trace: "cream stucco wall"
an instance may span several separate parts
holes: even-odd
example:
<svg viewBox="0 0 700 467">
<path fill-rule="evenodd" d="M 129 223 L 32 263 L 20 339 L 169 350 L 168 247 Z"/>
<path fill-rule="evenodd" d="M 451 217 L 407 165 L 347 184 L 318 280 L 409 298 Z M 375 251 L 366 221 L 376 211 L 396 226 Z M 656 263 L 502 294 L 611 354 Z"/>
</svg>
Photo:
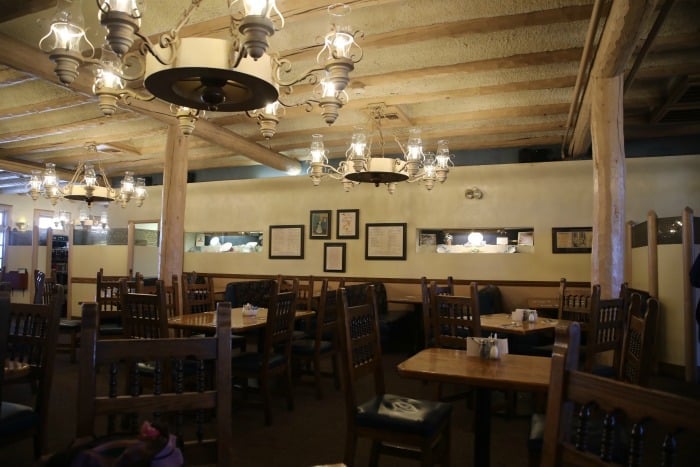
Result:
<svg viewBox="0 0 700 467">
<path fill-rule="evenodd" d="M 337 181 L 325 180 L 316 188 L 305 176 L 188 184 L 185 231 L 263 231 L 267 237 L 269 225 L 302 224 L 305 228 L 305 260 L 268 260 L 266 237 L 264 252 L 255 254 L 213 253 L 186 253 L 184 269 L 215 273 L 286 274 L 323 274 L 323 243 L 335 240 L 335 209 L 360 209 L 360 239 L 347 241 L 347 275 L 404 278 L 453 276 L 459 279 L 543 280 L 556 281 L 563 276 L 573 281 L 590 281 L 590 254 L 551 254 L 551 227 L 588 226 L 592 225 L 592 161 L 569 161 L 564 162 L 459 167 L 452 169 L 448 181 L 429 192 L 417 184 L 399 184 L 396 194 L 390 196 L 384 187 L 360 186 L 346 194 Z M 642 223 L 651 209 L 660 217 L 679 216 L 685 206 L 698 209 L 700 197 L 700 156 L 692 156 L 627 159 L 626 220 Z M 525 227 L 529 226 L 535 230 L 535 253 L 506 255 L 417 253 L 415 249 L 417 228 Z M 407 222 L 407 261 L 365 261 L 364 225 L 369 222 Z M 105 265 L 107 274 L 126 272 L 126 247 L 76 247 L 77 253 L 73 258 L 73 276 L 92 277 L 98 268 Z M 110 226 L 125 228 L 129 220 L 159 218 L 161 205 L 161 187 L 149 187 L 149 198 L 142 208 L 109 206 Z M 309 210 L 333 210 L 332 240 L 308 240 Z M 31 219 L 34 208 L 52 209 L 44 199 L 34 203 L 28 197 L 0 196 L 0 203 L 13 204 L 13 216 Z M 664 340 L 674 348 L 663 357 L 673 363 L 679 363 L 682 334 L 678 321 L 664 321 Z M 682 282 L 680 254 L 664 255 L 661 288 L 669 281 Z M 477 185 L 485 194 L 479 201 L 464 199 L 464 189 Z M 638 268 L 646 268 L 645 258 L 635 252 L 633 256 L 634 279 L 639 279 Z M 71 209 L 75 218 L 80 205 L 68 202 L 62 209 Z M 90 294 L 74 293 L 74 302 Z"/>
</svg>

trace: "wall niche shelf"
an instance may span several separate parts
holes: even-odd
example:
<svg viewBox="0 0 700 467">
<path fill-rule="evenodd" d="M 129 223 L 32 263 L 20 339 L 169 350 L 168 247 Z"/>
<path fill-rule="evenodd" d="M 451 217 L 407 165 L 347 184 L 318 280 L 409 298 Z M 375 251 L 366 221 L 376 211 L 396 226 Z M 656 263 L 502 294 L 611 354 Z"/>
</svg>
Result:
<svg viewBox="0 0 700 467">
<path fill-rule="evenodd" d="M 185 233 L 185 252 L 214 253 L 255 253 L 263 251 L 263 233 L 258 231 L 238 231 L 236 232 L 197 232 Z"/>
<path fill-rule="evenodd" d="M 534 253 L 534 227 L 510 227 L 508 228 L 423 228 L 417 229 L 416 238 L 416 251 L 420 253 L 427 253 L 476 254 L 480 253 L 495 254 Z"/>
</svg>

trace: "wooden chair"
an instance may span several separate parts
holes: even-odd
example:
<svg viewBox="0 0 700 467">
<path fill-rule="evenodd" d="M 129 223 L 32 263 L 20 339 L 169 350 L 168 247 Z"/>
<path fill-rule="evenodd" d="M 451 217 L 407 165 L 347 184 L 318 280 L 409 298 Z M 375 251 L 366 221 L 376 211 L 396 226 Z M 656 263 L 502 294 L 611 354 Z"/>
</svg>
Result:
<svg viewBox="0 0 700 467">
<path fill-rule="evenodd" d="M 178 277 L 176 274 L 172 274 L 171 285 L 165 287 L 165 295 L 166 307 L 167 313 L 169 318 L 173 318 L 181 315 L 182 313 L 180 302 L 180 290 Z"/>
<path fill-rule="evenodd" d="M 169 336 L 168 319 L 163 281 L 157 280 L 155 285 L 156 289 L 155 294 L 137 293 L 129 292 L 129 287 L 126 279 L 121 279 L 120 284 L 121 311 L 124 324 L 124 337 L 131 339 L 142 339 L 163 338 Z"/>
<path fill-rule="evenodd" d="M 315 317 L 316 324 L 313 336 L 308 338 L 294 339 L 291 346 L 291 353 L 294 368 L 299 370 L 301 375 L 311 374 L 314 378 L 317 399 L 323 399 L 322 391 L 321 378 L 323 374 L 321 368 L 321 361 L 330 359 L 332 363 L 332 374 L 336 389 L 340 387 L 340 377 L 338 365 L 339 348 L 337 331 L 338 323 L 338 290 L 328 290 L 328 279 L 323 279 L 321 286 L 318 310 Z"/>
<path fill-rule="evenodd" d="M 11 384 L 28 384 L 34 397 L 32 406 L 2 400 L 2 385 L 10 383 L 0 376 L 0 399 L 2 403 L 0 410 L 0 445 L 6 445 L 29 436 L 34 437 L 34 455 L 37 459 L 47 451 L 49 435 L 49 408 L 51 385 L 53 374 L 60 313 L 60 308 L 51 304 L 32 304 L 10 303 L 9 295 L 0 293 L 0 358 L 3 362 L 7 359 L 28 364 L 29 370 L 26 376 L 12 379 Z"/>
<path fill-rule="evenodd" d="M 622 358 L 619 371 L 617 376 L 619 380 L 643 386 L 648 386 L 652 371 L 655 346 L 655 338 L 658 321 L 659 306 L 658 300 L 652 297 L 648 298 L 646 302 L 646 313 L 642 316 L 641 296 L 635 293 L 631 295 L 627 321 L 627 330 L 623 338 L 622 353 Z"/>
<path fill-rule="evenodd" d="M 431 284 L 424 275 L 421 279 L 422 314 L 423 321 L 422 322 L 424 338 L 423 347 L 427 348 L 433 345 L 431 302 L 430 300 L 431 294 Z M 454 295 L 454 286 L 452 276 L 449 276 L 445 285 L 436 285 L 435 293 L 442 295 Z"/>
<path fill-rule="evenodd" d="M 125 276 L 105 276 L 101 268 L 97 274 L 95 299 L 98 306 L 99 317 L 98 318 L 98 326 L 101 337 L 118 337 L 123 335 L 123 325 L 120 308 L 120 279 L 130 279 Z"/>
<path fill-rule="evenodd" d="M 128 414 L 130 431 L 138 430 L 138 424 L 132 423 L 137 419 L 161 422 L 167 424 L 171 433 L 177 436 L 187 465 L 216 463 L 216 465 L 229 467 L 232 463 L 230 336 L 230 313 L 220 313 L 217 317 L 216 336 L 210 337 L 144 339 L 121 339 L 99 340 L 96 328 L 97 316 L 95 303 L 83 304 L 83 323 L 78 395 L 80 402 L 77 407 L 77 438 L 110 433 L 116 424 L 112 417 Z M 139 361 L 154 361 L 157 369 L 171 367 L 173 371 L 155 371 L 152 382 L 152 391 L 147 392 L 143 386 L 133 384 L 139 378 L 131 378 Z M 183 385 L 184 361 L 197 361 L 198 374 L 194 388 Z M 104 427 L 105 417 L 113 422 Z"/>
<path fill-rule="evenodd" d="M 600 298 L 600 285 L 594 285 L 592 289 L 590 307 L 590 316 L 588 324 L 583 367 L 585 371 L 593 371 L 602 376 L 616 377 L 619 371 L 622 354 L 622 344 L 627 322 L 627 317 L 623 292 L 617 298 L 605 299 Z M 597 361 L 598 356 L 609 351 L 613 351 L 612 366 L 599 365 Z"/>
<path fill-rule="evenodd" d="M 268 310 L 261 352 L 245 352 L 232 358 L 231 362 L 233 377 L 240 381 L 246 398 L 248 390 L 248 379 L 253 378 L 258 380 L 265 416 L 266 425 L 272 425 L 272 419 L 270 385 L 272 377 L 281 375 L 284 379 L 288 409 L 293 410 L 293 397 L 291 373 L 291 352 L 292 332 L 295 318 L 296 288 L 296 282 L 291 291 L 272 294 Z"/>
<path fill-rule="evenodd" d="M 350 467 L 354 465 L 356 446 L 359 438 L 369 438 L 372 443 L 369 465 L 376 466 L 381 454 L 420 459 L 422 466 L 434 466 L 439 460 L 444 467 L 450 465 L 450 427 L 451 405 L 441 402 L 418 400 L 393 394 L 386 393 L 382 363 L 382 355 L 379 331 L 379 323 L 374 286 L 369 285 L 364 303 L 350 307 L 345 287 L 340 289 L 341 301 L 341 313 L 340 320 L 343 348 L 342 354 L 343 379 L 346 407 L 346 421 L 347 427 L 344 463 Z M 374 388 L 373 397 L 363 403 L 358 400 L 359 386 Z M 369 386 L 363 385 L 366 379 L 374 383 Z"/>
<path fill-rule="evenodd" d="M 183 274 L 183 279 L 181 287 L 182 295 L 181 305 L 183 314 L 188 314 L 212 311 L 215 309 L 216 305 L 212 278 L 208 276 L 201 276 L 205 279 L 201 282 L 192 280 L 190 275 L 189 278 Z"/>
<path fill-rule="evenodd" d="M 590 317 L 591 289 L 573 288 L 569 287 L 565 278 L 560 278 L 559 295 L 558 318 L 582 323 L 582 328 L 585 329 Z"/>
<path fill-rule="evenodd" d="M 446 295 L 438 293 L 437 284 L 433 281 L 431 285 L 431 299 L 432 330 L 434 341 L 434 346 L 439 347 L 466 349 L 466 337 L 481 337 L 478 288 L 475 281 L 470 284 L 470 296 L 464 296 Z"/>
<path fill-rule="evenodd" d="M 686 442 L 692 448 L 700 437 L 700 401 L 649 389 L 584 372 L 578 370 L 578 355 L 580 335 L 579 323 L 573 323 L 567 328 L 559 326 L 554 349 L 546 418 L 542 462 L 543 467 L 565 466 L 640 465 L 643 459 L 665 466 L 676 465 L 673 461 Z M 678 465 L 692 465 L 698 461 L 696 457 L 682 461 Z M 593 443 L 594 434 L 599 434 L 600 443 Z"/>
</svg>

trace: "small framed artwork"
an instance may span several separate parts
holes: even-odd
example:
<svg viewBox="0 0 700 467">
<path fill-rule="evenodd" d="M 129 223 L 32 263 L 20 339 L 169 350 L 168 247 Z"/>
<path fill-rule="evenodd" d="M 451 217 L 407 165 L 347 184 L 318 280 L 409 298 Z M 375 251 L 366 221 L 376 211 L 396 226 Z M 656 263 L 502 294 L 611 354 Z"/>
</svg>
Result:
<svg viewBox="0 0 700 467">
<path fill-rule="evenodd" d="M 592 247 L 592 227 L 567 227 L 565 228 L 552 228 L 552 253 L 591 253 Z"/>
<path fill-rule="evenodd" d="M 269 228 L 269 259 L 304 259 L 304 225 L 271 225 Z"/>
<path fill-rule="evenodd" d="M 331 239 L 331 220 L 332 210 L 314 210 L 310 212 L 309 239 Z"/>
<path fill-rule="evenodd" d="M 365 256 L 365 260 L 406 260 L 406 237 L 407 223 L 379 223 L 373 224 L 367 223 L 366 228 L 365 243 L 366 241 Z"/>
<path fill-rule="evenodd" d="M 534 246 L 534 232 L 532 231 L 525 231 L 521 232 L 518 232 L 518 245 Z"/>
<path fill-rule="evenodd" d="M 324 243 L 324 272 L 339 272 L 344 273 L 346 269 L 346 243 Z"/>
<path fill-rule="evenodd" d="M 336 213 L 337 226 L 336 231 L 336 239 L 355 239 L 359 238 L 359 209 L 338 209 Z"/>
</svg>

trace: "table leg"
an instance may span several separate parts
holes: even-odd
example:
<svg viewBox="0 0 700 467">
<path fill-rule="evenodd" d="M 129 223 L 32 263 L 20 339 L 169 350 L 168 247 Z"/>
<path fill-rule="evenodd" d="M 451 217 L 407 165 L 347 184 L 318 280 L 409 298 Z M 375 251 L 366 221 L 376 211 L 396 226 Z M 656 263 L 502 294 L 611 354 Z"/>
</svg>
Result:
<svg viewBox="0 0 700 467">
<path fill-rule="evenodd" d="M 479 467 L 488 467 L 490 464 L 490 452 L 491 400 L 491 389 L 478 387 L 476 390 L 476 397 L 474 415 L 474 466 Z"/>
</svg>

